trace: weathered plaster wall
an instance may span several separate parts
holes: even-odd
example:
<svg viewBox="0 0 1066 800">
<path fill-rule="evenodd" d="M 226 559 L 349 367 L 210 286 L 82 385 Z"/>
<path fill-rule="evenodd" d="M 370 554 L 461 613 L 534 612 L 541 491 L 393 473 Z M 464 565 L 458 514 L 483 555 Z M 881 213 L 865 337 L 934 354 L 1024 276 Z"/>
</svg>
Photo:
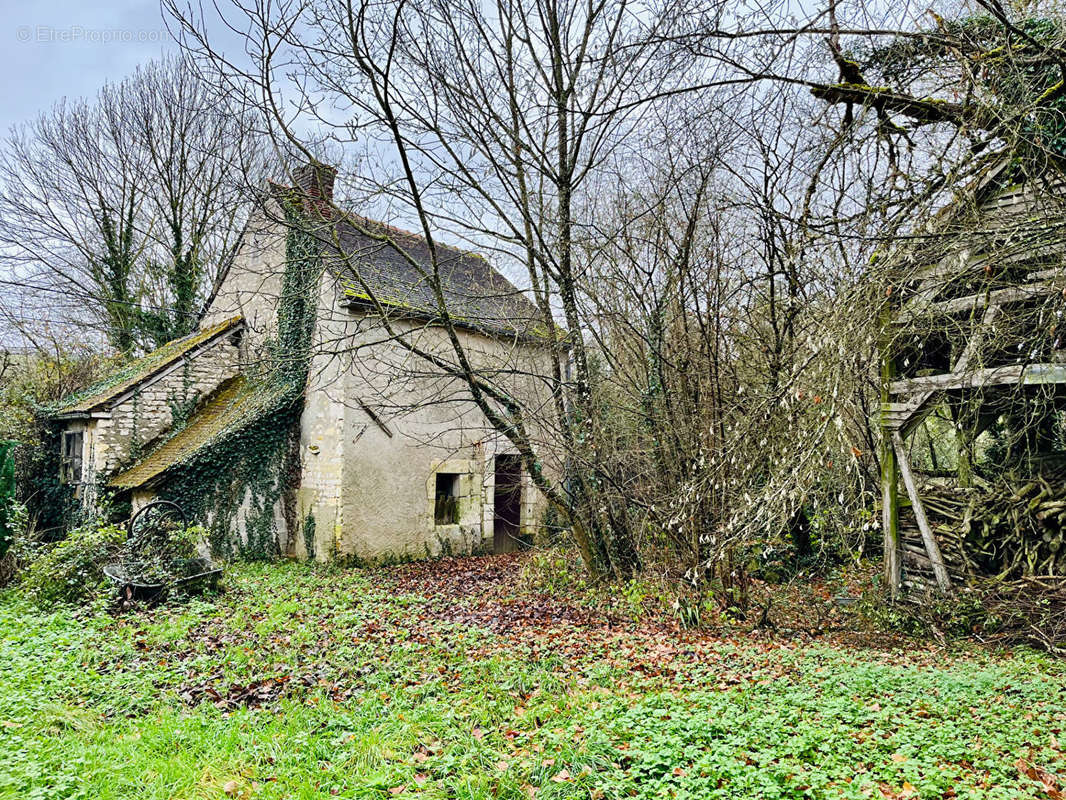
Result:
<svg viewBox="0 0 1066 800">
<path fill-rule="evenodd" d="M 201 325 L 207 327 L 239 314 L 244 317 L 250 357 L 254 360 L 263 344 L 277 336 L 277 307 L 286 260 L 286 231 L 278 221 L 281 217 L 280 207 L 271 201 L 266 208 L 252 215 L 232 263 Z"/>
<path fill-rule="evenodd" d="M 338 554 L 370 559 L 388 557 L 423 557 L 449 553 L 492 551 L 493 456 L 515 450 L 495 431 L 467 395 L 465 383 L 446 377 L 393 341 L 384 341 L 382 326 L 372 317 L 352 316 L 347 325 L 347 352 L 342 356 L 345 405 L 342 461 L 325 466 L 325 451 L 304 454 L 304 462 L 342 475 L 340 522 L 334 547 Z M 528 376 L 531 370 L 544 368 L 542 350 L 470 333 L 460 335 L 475 363 Z M 459 524 L 434 525 L 435 473 L 460 473 Z M 538 529 L 543 500 L 525 475 L 523 489 L 522 532 L 528 535 Z M 421 347 L 446 353 L 449 346 L 443 330 L 409 322 L 396 324 L 409 330 Z M 515 378 L 511 389 L 535 405 L 536 382 L 526 377 Z M 309 414 L 317 407 L 312 396 L 308 406 Z"/>
<path fill-rule="evenodd" d="M 319 285 L 319 305 L 312 345 L 312 353 L 300 433 L 301 477 L 297 500 L 297 514 L 300 530 L 293 543 L 293 553 L 299 557 L 327 560 L 339 554 L 337 548 L 344 522 L 343 493 L 345 422 L 348 410 L 342 353 L 347 321 L 345 313 L 337 309 L 333 277 L 324 274 Z"/>
</svg>

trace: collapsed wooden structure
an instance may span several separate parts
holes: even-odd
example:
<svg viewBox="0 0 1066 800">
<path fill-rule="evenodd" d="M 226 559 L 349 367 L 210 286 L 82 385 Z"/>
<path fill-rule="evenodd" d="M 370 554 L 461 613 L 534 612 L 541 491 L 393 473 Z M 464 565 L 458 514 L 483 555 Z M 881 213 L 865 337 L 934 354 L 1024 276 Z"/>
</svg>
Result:
<svg viewBox="0 0 1066 800">
<path fill-rule="evenodd" d="M 1038 390 L 1054 404 L 1066 394 L 1066 350 L 1056 329 L 1066 293 L 1062 200 L 1066 195 L 1061 179 L 1019 182 L 1010 164 L 1002 164 L 973 186 L 934 221 L 934 227 L 909 251 L 908 261 L 892 291 L 893 308 L 882 349 L 881 466 L 882 518 L 886 579 L 893 597 L 908 589 L 933 587 L 948 594 L 962 577 L 957 553 L 946 552 L 929 519 L 911 454 L 914 435 L 935 411 L 950 417 L 957 445 L 954 475 L 938 476 L 963 490 L 972 484 L 972 442 L 1001 416 L 1006 395 L 1025 402 Z"/>
</svg>

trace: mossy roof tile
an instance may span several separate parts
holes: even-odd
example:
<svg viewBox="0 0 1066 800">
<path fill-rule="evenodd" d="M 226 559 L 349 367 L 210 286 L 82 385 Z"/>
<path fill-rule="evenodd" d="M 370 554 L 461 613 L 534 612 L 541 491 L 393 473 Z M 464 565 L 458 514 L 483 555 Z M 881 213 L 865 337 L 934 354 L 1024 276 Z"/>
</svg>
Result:
<svg viewBox="0 0 1066 800">
<path fill-rule="evenodd" d="M 244 319 L 240 316 L 235 316 L 209 327 L 172 341 L 136 360 L 85 390 L 66 399 L 56 413 L 60 416 L 86 414 L 98 409 L 162 371 L 198 347 L 238 326 Z"/>
<path fill-rule="evenodd" d="M 224 384 L 192 417 L 186 426 L 165 441 L 146 457 L 110 480 L 109 485 L 115 488 L 130 489 L 143 486 L 172 467 L 187 461 L 221 437 L 245 428 L 281 407 L 287 400 L 297 396 L 292 387 L 286 383 L 270 384 L 237 376 Z"/>
</svg>

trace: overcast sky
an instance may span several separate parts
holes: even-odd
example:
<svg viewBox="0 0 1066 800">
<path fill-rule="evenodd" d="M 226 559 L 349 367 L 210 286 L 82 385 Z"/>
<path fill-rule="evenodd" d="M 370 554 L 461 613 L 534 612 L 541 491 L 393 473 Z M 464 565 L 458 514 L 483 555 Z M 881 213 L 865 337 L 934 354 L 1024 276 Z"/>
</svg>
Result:
<svg viewBox="0 0 1066 800">
<path fill-rule="evenodd" d="M 158 0 L 37 0 L 33 2 L 0 0 L 0 134 L 6 135 L 12 125 L 29 119 L 61 98 L 93 95 L 105 81 L 120 79 L 132 71 L 135 66 L 173 48 L 163 23 Z"/>
</svg>

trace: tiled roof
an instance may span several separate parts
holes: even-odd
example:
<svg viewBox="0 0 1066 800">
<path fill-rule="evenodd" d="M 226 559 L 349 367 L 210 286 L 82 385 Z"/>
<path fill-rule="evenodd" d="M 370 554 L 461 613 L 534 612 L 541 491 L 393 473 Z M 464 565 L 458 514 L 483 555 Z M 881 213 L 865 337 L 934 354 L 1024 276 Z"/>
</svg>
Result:
<svg viewBox="0 0 1066 800">
<path fill-rule="evenodd" d="M 350 307 L 375 308 L 370 296 L 398 315 L 432 321 L 441 317 L 431 282 L 423 275 L 433 270 L 432 252 L 424 236 L 344 211 L 314 198 L 303 195 L 296 189 L 272 184 L 273 196 L 284 206 L 295 201 L 303 207 L 309 230 L 319 241 L 325 262 L 336 276 Z M 502 335 L 542 339 L 548 337 L 538 308 L 480 254 L 435 242 L 442 289 L 448 312 L 457 326 Z"/>
<path fill-rule="evenodd" d="M 351 305 L 373 307 L 363 281 L 382 304 L 400 313 L 431 320 L 439 316 L 438 305 L 431 283 L 421 272 L 431 273 L 433 261 L 429 245 L 423 237 L 369 220 L 353 216 L 334 224 L 335 239 L 343 256 L 337 259 L 345 293 Z M 479 254 L 437 243 L 437 260 L 446 307 L 457 325 L 496 333 L 530 335 L 542 324 L 539 312 L 534 304 Z M 378 240 L 377 236 L 386 236 L 403 250 L 402 254 L 389 242 Z"/>
<path fill-rule="evenodd" d="M 109 485 L 116 488 L 129 489 L 143 486 L 172 467 L 187 461 L 212 443 L 227 435 L 243 429 L 294 400 L 299 395 L 292 386 L 284 383 L 266 384 L 237 376 L 226 383 L 193 415 L 188 424 L 135 465 L 111 479 Z"/>
<path fill-rule="evenodd" d="M 197 348 L 234 329 L 243 322 L 242 317 L 235 316 L 213 326 L 172 341 L 138 359 L 82 392 L 64 400 L 56 414 L 60 416 L 86 414 L 105 406 L 128 391 L 166 369 Z"/>
</svg>

